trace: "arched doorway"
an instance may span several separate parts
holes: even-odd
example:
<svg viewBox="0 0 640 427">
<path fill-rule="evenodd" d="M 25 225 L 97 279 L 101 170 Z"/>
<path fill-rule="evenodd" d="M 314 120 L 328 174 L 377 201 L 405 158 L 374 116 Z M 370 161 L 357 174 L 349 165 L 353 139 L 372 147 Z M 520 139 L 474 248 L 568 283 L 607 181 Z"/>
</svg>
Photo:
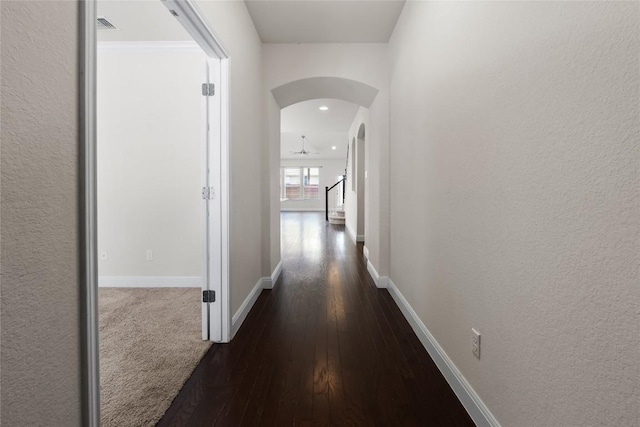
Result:
<svg viewBox="0 0 640 427">
<path fill-rule="evenodd" d="M 311 77 L 294 80 L 269 89 L 270 96 L 267 103 L 268 113 L 267 130 L 269 137 L 269 182 L 264 184 L 268 187 L 269 200 L 268 215 L 263 217 L 265 224 L 271 231 L 268 239 L 264 239 L 262 243 L 265 251 L 271 255 L 265 262 L 264 271 L 277 271 L 279 267 L 281 250 L 280 245 L 280 194 L 281 190 L 280 165 L 281 130 L 280 126 L 281 110 L 291 105 L 306 101 L 326 98 L 347 101 L 358 105 L 366 110 L 360 123 L 367 123 L 370 108 L 379 94 L 379 89 L 359 81 L 338 77 L 328 77 Z M 364 241 L 364 206 L 372 201 L 365 198 L 364 155 L 362 155 L 360 171 L 362 175 L 360 180 L 363 186 L 360 191 L 362 207 L 362 219 L 358 230 L 356 215 L 358 209 L 356 200 L 351 201 L 354 213 L 352 225 L 348 228 L 350 236 L 355 240 Z M 362 132 L 361 153 L 364 154 L 365 138 Z M 356 195 L 356 191 L 347 191 L 347 197 Z M 347 182 L 347 189 L 351 190 L 351 184 Z M 347 211 L 347 226 L 349 223 L 349 214 Z M 349 155 L 357 162 L 356 156 Z M 351 138 L 347 141 L 351 148 Z M 375 239 L 371 242 L 376 247 Z M 358 152 L 357 148 L 351 152 Z"/>
</svg>

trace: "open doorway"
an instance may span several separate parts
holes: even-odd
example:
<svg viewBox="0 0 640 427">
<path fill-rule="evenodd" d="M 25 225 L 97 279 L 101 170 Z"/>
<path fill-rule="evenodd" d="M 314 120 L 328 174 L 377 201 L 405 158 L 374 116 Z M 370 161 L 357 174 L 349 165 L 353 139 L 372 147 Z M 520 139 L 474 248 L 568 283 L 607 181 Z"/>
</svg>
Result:
<svg viewBox="0 0 640 427">
<path fill-rule="evenodd" d="M 344 206 L 346 185 L 346 173 L 348 150 L 348 132 L 359 105 L 337 99 L 319 98 L 296 103 L 281 110 L 280 206 L 282 212 L 316 212 L 331 224 L 341 227 L 345 224 Z"/>
<path fill-rule="evenodd" d="M 93 44 L 85 46 L 87 81 L 94 84 L 85 94 L 88 154 L 86 186 L 87 212 L 87 270 L 89 405 L 91 424 L 112 425 L 152 424 L 158 421 L 212 342 L 228 339 L 228 190 L 228 142 L 227 55 L 192 2 L 157 1 L 141 2 L 88 2 L 85 11 L 86 27 L 99 30 Z"/>
</svg>

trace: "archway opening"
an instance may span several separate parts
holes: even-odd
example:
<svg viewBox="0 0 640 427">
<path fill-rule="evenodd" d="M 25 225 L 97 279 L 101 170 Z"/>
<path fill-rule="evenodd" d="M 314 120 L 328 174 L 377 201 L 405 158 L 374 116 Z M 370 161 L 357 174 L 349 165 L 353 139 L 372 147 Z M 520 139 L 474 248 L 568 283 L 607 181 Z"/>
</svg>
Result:
<svg viewBox="0 0 640 427">
<path fill-rule="evenodd" d="M 281 215 L 291 216 L 291 212 L 281 213 L 284 204 L 291 205 L 295 204 L 302 208 L 311 201 L 304 201 L 304 194 L 313 194 L 311 190 L 305 193 L 303 188 L 306 182 L 318 182 L 322 200 L 330 206 L 334 200 L 343 199 L 343 208 L 334 207 L 335 214 L 339 210 L 343 210 L 345 228 L 352 240 L 362 242 L 365 234 L 365 157 L 364 128 L 358 133 L 358 126 L 368 121 L 369 109 L 379 93 L 378 89 L 361 82 L 339 77 L 311 77 L 288 82 L 270 90 L 273 97 L 269 104 L 270 136 L 270 151 L 269 210 L 270 238 L 262 243 L 268 247 L 271 254 L 270 265 L 264 269 L 276 269 L 279 262 L 287 257 L 283 239 L 287 231 Z M 348 177 L 345 185 L 340 184 L 331 190 L 334 194 L 324 197 L 325 189 L 315 177 L 315 171 L 320 177 L 321 171 L 303 169 L 310 165 L 289 165 L 293 167 L 303 167 L 299 170 L 285 170 L 282 154 L 283 150 L 283 132 L 281 119 L 287 107 L 320 99 L 346 101 L 358 106 L 358 111 L 353 119 L 343 143 L 344 148 L 349 148 L 349 159 L 344 161 L 341 172 Z M 305 150 L 322 152 L 322 146 L 315 147 L 312 138 L 305 138 L 305 146 L 302 148 L 302 135 L 309 136 L 307 133 L 297 132 L 297 148 L 286 149 L 287 153 Z M 291 175 L 288 184 L 300 187 L 302 196 L 295 195 L 299 200 L 294 202 L 287 192 L 287 175 Z M 328 222 L 331 214 L 329 207 L 324 207 Z M 357 155 L 360 138 L 360 168 Z M 355 146 L 351 147 L 352 137 L 355 137 Z M 340 187 L 342 191 L 342 198 L 338 192 Z M 356 186 L 352 190 L 352 180 Z M 361 219 L 357 220 L 359 210 Z M 359 180 L 360 190 L 356 187 Z"/>
</svg>

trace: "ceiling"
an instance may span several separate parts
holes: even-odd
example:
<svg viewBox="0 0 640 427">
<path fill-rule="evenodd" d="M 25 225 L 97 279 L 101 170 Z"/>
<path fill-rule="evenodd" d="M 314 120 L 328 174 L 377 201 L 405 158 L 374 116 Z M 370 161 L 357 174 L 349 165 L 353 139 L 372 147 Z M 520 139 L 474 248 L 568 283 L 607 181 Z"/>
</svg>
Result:
<svg viewBox="0 0 640 427">
<path fill-rule="evenodd" d="M 244 0 L 262 42 L 269 43 L 383 43 L 388 42 L 406 0 L 283 0 Z"/>
<path fill-rule="evenodd" d="M 281 113 L 281 159 L 298 159 L 302 158 L 319 159 L 346 159 L 346 154 L 348 142 L 348 132 L 358 110 L 358 105 L 335 99 L 316 99 L 295 104 L 283 109 Z M 306 136 L 305 149 L 312 152 L 317 153 L 309 156 L 293 155 L 289 151 L 299 151 L 302 146 L 302 135 Z M 327 106 L 329 110 L 323 111 L 319 110 L 319 106 Z M 331 146 L 336 146 L 336 150 L 332 150 Z"/>
<path fill-rule="evenodd" d="M 394 27 L 406 0 L 246 0 L 245 3 L 261 40 L 266 43 L 327 43 L 388 42 Z M 98 41 L 183 41 L 192 40 L 189 35 L 168 12 L 160 0 L 141 1 L 105 0 L 98 0 L 98 17 L 105 17 L 116 26 L 117 30 L 98 30 Z"/>
</svg>

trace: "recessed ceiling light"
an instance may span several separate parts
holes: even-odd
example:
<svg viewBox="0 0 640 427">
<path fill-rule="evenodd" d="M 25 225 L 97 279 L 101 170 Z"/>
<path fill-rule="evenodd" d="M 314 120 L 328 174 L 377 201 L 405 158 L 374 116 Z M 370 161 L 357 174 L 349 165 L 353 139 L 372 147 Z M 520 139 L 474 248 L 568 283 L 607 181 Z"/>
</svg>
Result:
<svg viewBox="0 0 640 427">
<path fill-rule="evenodd" d="M 332 150 L 336 150 L 336 146 L 332 146 L 332 148 L 331 146 Z"/>
<path fill-rule="evenodd" d="M 327 106 L 322 106 L 318 108 L 320 109 L 318 110 L 325 111 L 329 109 Z"/>
</svg>

